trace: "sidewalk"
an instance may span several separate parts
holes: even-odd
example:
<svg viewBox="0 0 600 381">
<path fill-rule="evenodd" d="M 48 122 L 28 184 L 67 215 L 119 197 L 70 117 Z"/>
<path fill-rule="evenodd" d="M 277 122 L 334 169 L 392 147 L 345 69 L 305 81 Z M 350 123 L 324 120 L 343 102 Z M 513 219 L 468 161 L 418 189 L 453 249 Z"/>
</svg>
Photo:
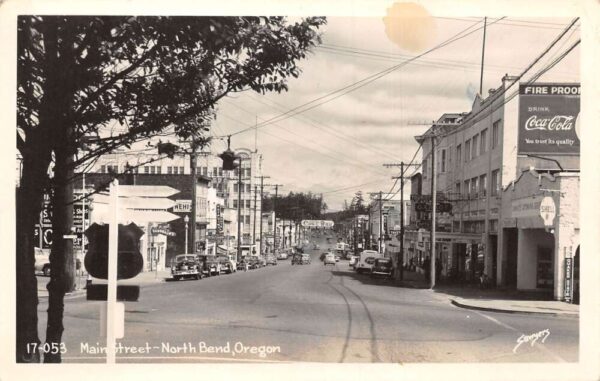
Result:
<svg viewBox="0 0 600 381">
<path fill-rule="evenodd" d="M 162 270 L 164 271 L 153 272 L 142 272 L 133 278 L 124 280 L 119 280 L 117 284 L 124 285 L 144 285 L 164 282 L 168 279 L 171 279 L 171 274 L 169 270 Z M 87 276 L 80 276 L 76 278 L 76 289 L 72 292 L 66 294 L 66 296 L 71 296 L 71 297 L 87 293 L 85 288 L 86 284 Z M 48 298 L 48 292 L 46 288 L 47 283 L 50 281 L 50 277 L 41 276 L 37 276 L 38 286 L 38 298 Z M 92 278 L 92 282 L 95 284 L 102 284 L 108 281 L 101 279 Z"/>
<path fill-rule="evenodd" d="M 570 316 L 579 317 L 579 305 L 553 300 L 551 295 L 533 291 L 521 291 L 496 288 L 488 289 L 481 289 L 475 285 L 451 285 L 441 283 L 434 288 L 433 292 L 446 299 L 452 304 L 458 307 L 469 309 L 495 312 Z M 404 271 L 403 281 L 396 281 L 400 287 L 423 289 L 429 289 L 429 282 L 425 280 L 424 275 L 413 272 Z"/>
</svg>

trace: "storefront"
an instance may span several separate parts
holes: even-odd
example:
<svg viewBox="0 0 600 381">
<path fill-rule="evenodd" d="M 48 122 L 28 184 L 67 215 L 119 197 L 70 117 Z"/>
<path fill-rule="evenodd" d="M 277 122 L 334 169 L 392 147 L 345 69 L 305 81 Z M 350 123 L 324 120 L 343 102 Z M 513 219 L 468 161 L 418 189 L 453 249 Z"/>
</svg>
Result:
<svg viewBox="0 0 600 381">
<path fill-rule="evenodd" d="M 579 283 L 574 270 L 575 259 L 579 260 L 579 211 L 579 172 L 538 173 L 532 170 L 525 172 L 510 186 L 504 191 L 502 203 L 502 215 L 500 236 L 498 242 L 498 262 L 497 271 L 501 285 L 522 290 L 537 291 L 551 295 L 556 300 L 572 300 L 575 292 L 574 285 Z"/>
</svg>

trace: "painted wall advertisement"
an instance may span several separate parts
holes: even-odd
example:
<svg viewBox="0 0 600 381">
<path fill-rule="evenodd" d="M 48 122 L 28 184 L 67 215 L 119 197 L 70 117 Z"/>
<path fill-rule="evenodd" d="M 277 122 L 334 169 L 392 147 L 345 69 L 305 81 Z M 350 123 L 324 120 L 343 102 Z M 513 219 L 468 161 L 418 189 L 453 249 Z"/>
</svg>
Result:
<svg viewBox="0 0 600 381">
<path fill-rule="evenodd" d="M 519 125 L 518 154 L 579 154 L 580 146 L 578 118 L 580 111 L 580 84 L 541 84 L 520 85 L 519 94 Z"/>
</svg>

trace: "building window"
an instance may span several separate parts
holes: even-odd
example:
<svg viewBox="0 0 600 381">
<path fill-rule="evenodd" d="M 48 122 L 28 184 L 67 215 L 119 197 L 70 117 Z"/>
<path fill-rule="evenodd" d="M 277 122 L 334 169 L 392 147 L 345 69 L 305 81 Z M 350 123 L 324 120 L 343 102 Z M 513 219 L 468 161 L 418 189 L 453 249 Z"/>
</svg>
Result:
<svg viewBox="0 0 600 381">
<path fill-rule="evenodd" d="M 481 195 L 481 196 L 485 197 L 487 194 L 487 176 L 488 175 L 484 174 L 480 176 L 479 181 L 479 191 Z"/>
<path fill-rule="evenodd" d="M 251 207 L 251 200 L 246 200 L 246 208 L 250 209 Z"/>
<path fill-rule="evenodd" d="M 235 183 L 233 185 L 233 191 L 234 193 L 238 193 L 238 185 L 239 184 Z"/>
<path fill-rule="evenodd" d="M 246 192 L 250 193 L 251 191 L 251 184 L 246 184 Z"/>
<path fill-rule="evenodd" d="M 441 172 L 444 173 L 446 172 L 446 151 L 447 150 L 443 149 L 441 151 Z"/>
<path fill-rule="evenodd" d="M 144 166 L 144 173 L 147 174 L 151 171 L 150 170 L 148 166 Z"/>
<path fill-rule="evenodd" d="M 213 167 L 213 177 L 217 177 L 218 175 L 218 169 L 217 167 Z"/>
<path fill-rule="evenodd" d="M 245 224 L 249 225 L 250 223 L 250 217 L 251 216 L 247 215 L 245 217 L 244 215 Z"/>
<path fill-rule="evenodd" d="M 184 174 L 184 167 L 182 166 L 180 166 L 179 169 L 180 174 Z"/>
<path fill-rule="evenodd" d="M 491 182 L 492 180 L 491 188 L 492 196 L 496 196 L 499 194 L 500 188 L 500 173 L 499 169 L 495 169 L 497 170 L 492 171 L 491 177 L 492 175 Z"/>
<path fill-rule="evenodd" d="M 478 149 L 478 135 L 476 135 L 472 138 L 472 142 L 471 159 L 472 160 L 477 157 Z"/>
<path fill-rule="evenodd" d="M 428 167 L 427 166 L 427 160 L 423 160 L 422 163 L 422 176 L 423 178 L 427 178 Z"/>
<path fill-rule="evenodd" d="M 106 171 L 106 167 L 105 165 L 101 165 L 100 169 L 100 173 L 105 173 Z"/>
<path fill-rule="evenodd" d="M 471 179 L 471 195 L 476 198 L 478 189 L 478 177 L 475 177 Z"/>
<path fill-rule="evenodd" d="M 207 176 L 208 170 L 208 168 L 206 167 L 202 167 L 202 171 L 201 174 L 205 176 Z"/>
<path fill-rule="evenodd" d="M 465 143 L 465 153 L 464 158 L 465 156 L 465 162 L 468 162 L 470 158 L 470 152 L 471 154 L 470 145 L 470 140 L 467 140 Z"/>
<path fill-rule="evenodd" d="M 455 187 L 455 191 L 457 199 L 458 198 L 460 198 L 461 194 L 461 184 L 460 182 L 456 182 Z"/>
<path fill-rule="evenodd" d="M 499 131 L 501 120 L 497 120 L 499 121 L 494 122 L 492 128 L 492 137 L 491 148 L 493 149 L 497 147 L 498 146 L 499 136 Z"/>
<path fill-rule="evenodd" d="M 173 174 L 173 167 L 169 166 L 167 168 L 167 173 L 169 174 Z"/>
<path fill-rule="evenodd" d="M 237 199 L 236 201 L 234 198 L 233 203 L 233 208 L 236 209 L 237 209 L 238 205 Z"/>
<path fill-rule="evenodd" d="M 218 176 L 221 177 L 223 176 L 223 170 L 220 166 L 218 169 Z"/>
<path fill-rule="evenodd" d="M 162 170 L 162 167 L 161 166 L 157 166 L 156 169 L 157 174 L 161 174 Z"/>
<path fill-rule="evenodd" d="M 156 168 L 155 170 L 155 166 L 150 166 L 150 172 L 151 174 L 155 174 Z"/>
<path fill-rule="evenodd" d="M 480 146 L 480 155 L 482 155 L 486 152 L 487 146 L 487 140 L 486 142 L 487 136 L 487 129 L 485 129 L 481 131 Z"/>
<path fill-rule="evenodd" d="M 456 165 L 460 165 L 462 157 L 461 147 L 462 149 L 461 144 L 458 144 L 456 148 Z"/>
<path fill-rule="evenodd" d="M 468 179 L 464 181 L 464 185 L 463 190 L 465 197 L 468 198 L 469 194 L 470 184 L 470 180 Z"/>
</svg>

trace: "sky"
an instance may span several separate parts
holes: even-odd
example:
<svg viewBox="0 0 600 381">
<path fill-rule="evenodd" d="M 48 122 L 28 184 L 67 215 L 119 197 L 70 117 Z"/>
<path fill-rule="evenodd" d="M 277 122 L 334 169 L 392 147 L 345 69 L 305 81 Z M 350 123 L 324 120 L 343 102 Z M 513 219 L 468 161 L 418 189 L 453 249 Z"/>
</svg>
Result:
<svg viewBox="0 0 600 381">
<path fill-rule="evenodd" d="M 233 136 L 231 142 L 232 148 L 245 147 L 258 150 L 263 156 L 263 173 L 271 177 L 270 181 L 284 184 L 283 191 L 322 193 L 330 210 L 340 210 L 346 200 L 349 204 L 356 191 L 397 193 L 392 176 L 398 176 L 398 167 L 385 168 L 382 164 L 410 162 L 418 147 L 414 137 L 424 132 L 429 126 L 425 124 L 447 112 L 468 112 L 479 87 L 483 29 L 472 34 L 426 55 L 357 90 L 290 118 Z M 299 62 L 302 72 L 298 79 L 289 80 L 289 92 L 260 94 L 249 91 L 227 97 L 219 103 L 217 117 L 212 127 L 213 136 L 222 136 L 235 133 L 400 63 L 437 45 L 472 25 L 472 30 L 483 26 L 482 17 L 432 17 L 426 42 L 416 49 L 406 44 L 402 46 L 388 37 L 382 17 L 328 17 L 328 23 L 322 30 L 322 45 L 312 50 L 307 59 Z M 494 23 L 498 17 L 487 19 L 483 93 L 500 86 L 502 75 L 519 75 L 560 33 L 571 20 L 552 18 L 529 19 L 508 17 Z M 579 82 L 579 47 L 576 47 L 567 57 L 542 77 L 539 81 Z M 535 72 L 579 38 L 578 28 L 564 37 L 529 73 Z M 216 139 L 211 150 L 219 152 L 225 148 L 225 141 Z"/>
</svg>

